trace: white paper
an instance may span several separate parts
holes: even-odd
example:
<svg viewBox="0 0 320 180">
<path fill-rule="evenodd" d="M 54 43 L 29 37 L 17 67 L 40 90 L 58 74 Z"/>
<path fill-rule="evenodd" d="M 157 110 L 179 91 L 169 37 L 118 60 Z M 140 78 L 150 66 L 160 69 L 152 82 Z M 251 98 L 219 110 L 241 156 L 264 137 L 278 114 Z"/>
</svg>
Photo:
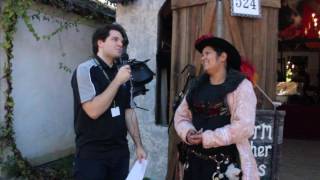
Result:
<svg viewBox="0 0 320 180">
<path fill-rule="evenodd" d="M 144 177 L 145 172 L 148 162 L 148 160 L 144 159 L 143 159 L 140 164 L 139 160 L 136 161 L 131 170 L 129 173 L 128 178 L 127 176 L 126 180 L 142 180 Z"/>
</svg>

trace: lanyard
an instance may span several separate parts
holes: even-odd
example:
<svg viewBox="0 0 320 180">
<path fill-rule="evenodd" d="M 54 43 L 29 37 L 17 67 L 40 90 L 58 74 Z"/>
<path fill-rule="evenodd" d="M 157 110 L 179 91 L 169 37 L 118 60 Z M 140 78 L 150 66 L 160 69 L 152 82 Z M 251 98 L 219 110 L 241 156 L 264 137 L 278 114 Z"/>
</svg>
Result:
<svg viewBox="0 0 320 180">
<path fill-rule="evenodd" d="M 130 104 L 131 108 L 139 108 L 143 110 L 147 110 L 147 111 L 149 110 L 136 106 L 136 105 L 133 100 L 133 82 L 131 77 L 130 80 Z M 93 58 L 93 59 L 103 73 L 107 80 L 111 83 L 111 80 L 108 75 L 103 68 L 99 61 L 95 58 Z M 113 102 L 113 106 L 115 107 L 116 106 L 115 99 Z"/>
<path fill-rule="evenodd" d="M 94 58 L 93 60 L 94 60 L 97 65 L 103 73 L 106 78 L 109 82 L 110 84 L 111 82 L 111 80 L 108 75 L 105 71 L 102 66 L 98 60 Z M 113 107 L 116 107 L 116 104 L 115 99 L 114 97 L 113 103 Z"/>
<path fill-rule="evenodd" d="M 111 80 L 108 75 L 105 71 L 102 66 L 98 60 L 94 58 L 95 59 L 93 59 L 103 73 L 108 81 L 109 81 L 110 84 L 111 82 Z"/>
</svg>

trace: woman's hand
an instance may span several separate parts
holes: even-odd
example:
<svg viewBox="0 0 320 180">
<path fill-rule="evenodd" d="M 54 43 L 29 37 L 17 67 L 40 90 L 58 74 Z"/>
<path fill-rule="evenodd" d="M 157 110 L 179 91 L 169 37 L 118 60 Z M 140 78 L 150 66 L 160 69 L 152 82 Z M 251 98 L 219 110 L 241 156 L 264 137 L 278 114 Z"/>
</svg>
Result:
<svg viewBox="0 0 320 180">
<path fill-rule="evenodd" d="M 202 144 L 202 132 L 203 130 L 202 129 L 198 131 L 192 130 L 188 131 L 186 138 L 186 139 L 189 144 L 194 145 Z"/>
</svg>

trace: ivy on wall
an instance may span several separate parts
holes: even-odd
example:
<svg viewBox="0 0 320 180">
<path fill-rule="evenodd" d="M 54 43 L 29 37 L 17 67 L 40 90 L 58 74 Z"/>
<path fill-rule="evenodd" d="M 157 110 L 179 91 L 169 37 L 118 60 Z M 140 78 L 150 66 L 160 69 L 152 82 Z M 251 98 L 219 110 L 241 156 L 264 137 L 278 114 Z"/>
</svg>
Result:
<svg viewBox="0 0 320 180">
<path fill-rule="evenodd" d="M 128 3 L 132 3 L 137 0 L 108 0 L 112 3 L 119 3 L 125 5 L 130 4 Z"/>
<path fill-rule="evenodd" d="M 0 24 L 4 34 L 3 42 L 1 42 L 1 46 L 5 54 L 5 59 L 3 72 L 4 74 L 3 78 L 6 85 L 6 89 L 4 93 L 5 99 L 5 107 L 4 124 L 0 126 L 0 176 L 4 174 L 9 177 L 21 177 L 27 179 L 63 179 L 68 178 L 70 174 L 64 169 L 59 168 L 55 169 L 47 169 L 43 168 L 37 169 L 31 166 L 31 164 L 22 156 L 15 143 L 13 125 L 13 120 L 14 101 L 12 95 L 12 73 L 13 45 L 14 35 L 16 31 L 16 24 L 19 18 L 21 18 L 36 40 L 50 40 L 50 38 L 63 30 L 69 28 L 74 25 L 77 29 L 77 22 L 71 23 L 70 22 L 60 23 L 60 26 L 50 34 L 41 36 L 37 33 L 32 25 L 32 20 L 40 17 L 36 15 L 29 16 L 27 13 L 28 10 L 35 1 L 36 0 L 4 0 L 0 18 Z M 72 70 L 60 63 L 58 67 L 68 72 Z M 93 17 L 84 17 L 88 19 Z"/>
<path fill-rule="evenodd" d="M 5 119 L 4 124 L 2 128 L 1 147 L 2 150 L 1 155 L 2 167 L 2 171 L 6 172 L 8 176 L 27 177 L 31 179 L 34 178 L 39 178 L 39 174 L 37 174 L 30 164 L 22 156 L 19 150 L 17 149 L 14 138 L 13 123 L 13 117 L 14 101 L 12 95 L 12 75 L 11 77 L 12 69 L 12 60 L 13 56 L 12 52 L 13 46 L 13 38 L 16 31 L 16 25 L 18 17 L 22 17 L 30 32 L 38 39 L 39 39 L 34 30 L 31 24 L 29 16 L 27 16 L 27 9 L 32 5 L 32 0 L 23 0 L 17 1 L 11 0 L 7 0 L 3 2 L 4 4 L 3 10 L 1 17 L 1 26 L 4 32 L 4 40 L 1 45 L 5 53 L 4 78 L 6 82 L 7 88 L 5 91 L 5 109 L 6 113 L 4 117 Z M 9 148 L 11 152 L 6 154 L 2 151 Z"/>
</svg>

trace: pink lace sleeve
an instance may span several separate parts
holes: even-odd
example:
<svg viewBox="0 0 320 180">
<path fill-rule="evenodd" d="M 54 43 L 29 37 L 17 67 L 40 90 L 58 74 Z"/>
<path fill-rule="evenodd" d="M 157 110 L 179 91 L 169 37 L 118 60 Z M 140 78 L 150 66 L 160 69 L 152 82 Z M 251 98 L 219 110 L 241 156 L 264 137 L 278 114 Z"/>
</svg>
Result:
<svg viewBox="0 0 320 180">
<path fill-rule="evenodd" d="M 177 133 L 183 141 L 187 143 L 186 140 L 186 136 L 188 131 L 192 129 L 196 130 L 192 123 L 192 115 L 190 110 L 189 109 L 186 99 L 184 98 L 182 102 L 177 109 L 175 113 L 174 119 L 174 123 L 175 129 Z"/>
</svg>

